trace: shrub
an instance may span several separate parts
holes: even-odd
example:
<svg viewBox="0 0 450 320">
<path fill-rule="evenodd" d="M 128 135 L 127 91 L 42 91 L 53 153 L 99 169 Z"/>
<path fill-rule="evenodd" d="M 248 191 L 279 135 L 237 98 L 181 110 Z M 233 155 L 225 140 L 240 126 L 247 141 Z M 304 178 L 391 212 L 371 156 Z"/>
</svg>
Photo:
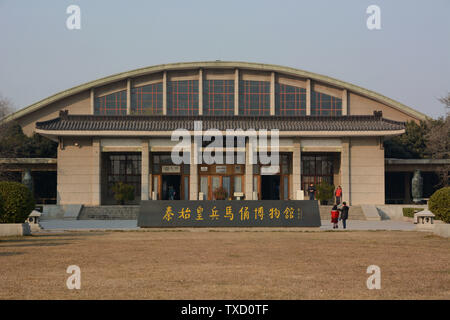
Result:
<svg viewBox="0 0 450 320">
<path fill-rule="evenodd" d="M 217 187 L 214 191 L 213 193 L 216 200 L 223 200 L 227 199 L 228 194 L 227 190 L 222 187 Z"/>
<path fill-rule="evenodd" d="M 445 187 L 436 191 L 430 198 L 428 202 L 428 206 L 429 210 L 435 214 L 437 219 L 439 219 L 446 223 L 450 223 L 450 187 Z"/>
<path fill-rule="evenodd" d="M 135 198 L 134 191 L 134 186 L 122 183 L 123 182 L 117 182 L 112 188 L 113 193 L 114 191 L 114 197 L 117 202 L 122 205 L 127 201 L 135 200 L 133 199 Z"/>
<path fill-rule="evenodd" d="M 28 216 L 34 208 L 35 204 L 34 198 L 31 192 L 27 187 L 20 183 L 16 182 L 12 182 L 2 181 L 0 184 L 0 197 L 3 198 L 3 212 L 0 211 L 0 223 L 24 223 Z"/>
<path fill-rule="evenodd" d="M 333 199 L 335 186 L 323 181 L 317 187 L 317 192 L 316 196 L 318 200 L 319 200 L 321 204 L 325 204 L 329 201 Z"/>
<path fill-rule="evenodd" d="M 425 210 L 422 208 L 403 208 L 403 216 L 407 217 L 414 218 L 414 214 L 416 213 Z"/>
</svg>

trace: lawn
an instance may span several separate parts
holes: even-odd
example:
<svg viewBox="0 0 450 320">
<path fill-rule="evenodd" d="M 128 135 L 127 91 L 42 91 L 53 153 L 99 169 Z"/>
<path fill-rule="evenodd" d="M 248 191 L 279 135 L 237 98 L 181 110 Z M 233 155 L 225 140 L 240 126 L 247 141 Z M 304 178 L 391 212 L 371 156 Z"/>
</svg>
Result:
<svg viewBox="0 0 450 320">
<path fill-rule="evenodd" d="M 194 230 L 190 229 L 165 231 L 151 229 L 141 232 L 76 232 L 46 233 L 20 238 L 0 238 L 0 299 L 337 299 L 450 299 L 450 240 L 422 232 L 377 231 L 322 232 L 275 231 L 268 229 L 261 231 Z M 368 290 L 366 286 L 367 275 L 366 270 L 369 265 L 378 265 L 381 269 L 381 290 Z M 69 290 L 66 286 L 67 275 L 66 270 L 69 265 L 78 265 L 81 269 L 81 290 Z"/>
</svg>

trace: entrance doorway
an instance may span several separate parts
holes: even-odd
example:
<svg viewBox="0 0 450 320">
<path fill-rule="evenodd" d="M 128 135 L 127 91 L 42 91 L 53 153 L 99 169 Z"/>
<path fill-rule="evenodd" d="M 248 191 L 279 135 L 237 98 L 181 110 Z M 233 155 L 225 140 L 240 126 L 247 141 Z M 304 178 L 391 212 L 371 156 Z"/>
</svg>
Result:
<svg viewBox="0 0 450 320">
<path fill-rule="evenodd" d="M 162 175 L 162 200 L 180 200 L 180 193 L 181 187 L 180 189 L 181 181 L 181 175 Z"/>
<path fill-rule="evenodd" d="M 280 200 L 280 176 L 278 175 L 262 175 L 261 178 L 261 192 L 262 200 Z"/>
</svg>

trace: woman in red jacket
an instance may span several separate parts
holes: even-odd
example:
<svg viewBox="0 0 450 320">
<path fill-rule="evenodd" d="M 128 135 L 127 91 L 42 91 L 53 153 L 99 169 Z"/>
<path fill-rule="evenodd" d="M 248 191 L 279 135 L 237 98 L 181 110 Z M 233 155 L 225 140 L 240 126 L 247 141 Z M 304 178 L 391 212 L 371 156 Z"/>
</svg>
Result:
<svg viewBox="0 0 450 320">
<path fill-rule="evenodd" d="M 333 223 L 333 229 L 337 229 L 338 228 L 338 224 L 339 212 L 337 208 L 337 205 L 334 205 L 331 211 L 331 223 Z"/>
<path fill-rule="evenodd" d="M 340 185 L 339 185 L 337 189 L 335 191 L 336 203 L 338 206 L 341 202 L 342 196 L 342 189 Z"/>
</svg>

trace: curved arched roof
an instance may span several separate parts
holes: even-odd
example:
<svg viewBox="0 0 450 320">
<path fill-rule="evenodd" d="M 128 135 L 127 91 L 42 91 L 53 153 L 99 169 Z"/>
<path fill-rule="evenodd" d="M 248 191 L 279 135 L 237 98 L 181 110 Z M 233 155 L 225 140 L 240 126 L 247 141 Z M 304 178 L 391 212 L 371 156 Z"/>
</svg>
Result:
<svg viewBox="0 0 450 320">
<path fill-rule="evenodd" d="M 118 81 L 158 72 L 191 69 L 210 68 L 241 69 L 276 72 L 282 74 L 306 78 L 320 82 L 353 92 L 382 103 L 420 120 L 427 119 L 426 115 L 403 104 L 373 91 L 339 80 L 326 76 L 294 68 L 276 65 L 268 64 L 244 62 L 220 61 L 208 61 L 206 62 L 189 62 L 165 64 L 141 68 L 116 74 L 79 85 L 46 98 L 5 117 L 3 121 L 13 120 L 40 109 L 56 101 L 93 88 L 98 87 Z"/>
</svg>

